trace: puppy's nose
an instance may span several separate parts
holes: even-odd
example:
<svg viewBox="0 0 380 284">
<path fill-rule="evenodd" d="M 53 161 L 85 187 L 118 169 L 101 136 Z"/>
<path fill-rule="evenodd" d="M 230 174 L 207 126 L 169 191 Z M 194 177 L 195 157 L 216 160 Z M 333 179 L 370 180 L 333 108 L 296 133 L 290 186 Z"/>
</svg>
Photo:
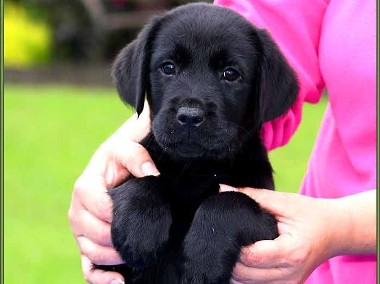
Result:
<svg viewBox="0 0 380 284">
<path fill-rule="evenodd" d="M 189 107 L 180 107 L 178 110 L 177 115 L 177 119 L 180 124 L 187 127 L 197 127 L 201 125 L 203 123 L 204 119 L 204 115 L 203 111 L 199 108 Z"/>
</svg>

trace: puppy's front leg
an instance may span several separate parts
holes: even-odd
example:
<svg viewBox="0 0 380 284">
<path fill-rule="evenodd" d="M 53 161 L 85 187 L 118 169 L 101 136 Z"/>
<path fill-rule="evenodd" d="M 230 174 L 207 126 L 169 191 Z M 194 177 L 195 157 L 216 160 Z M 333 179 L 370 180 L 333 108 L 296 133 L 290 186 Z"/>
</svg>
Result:
<svg viewBox="0 0 380 284">
<path fill-rule="evenodd" d="M 228 284 L 230 280 L 231 274 L 237 260 L 242 247 L 264 239 L 273 239 L 278 236 L 277 225 L 275 218 L 264 210 L 253 200 L 241 193 L 233 192 L 225 192 L 213 196 L 204 201 L 197 211 L 192 224 L 184 241 L 183 252 L 183 260 L 181 284 Z"/>
<path fill-rule="evenodd" d="M 127 265 L 135 270 L 142 270 L 156 263 L 157 259 L 161 256 L 166 247 L 169 237 L 169 232 L 172 221 L 170 207 L 163 194 L 163 187 L 159 177 L 150 176 L 142 178 L 129 180 L 120 186 L 109 191 L 111 197 L 113 202 L 113 212 L 114 214 L 111 229 L 113 245 Z"/>
</svg>

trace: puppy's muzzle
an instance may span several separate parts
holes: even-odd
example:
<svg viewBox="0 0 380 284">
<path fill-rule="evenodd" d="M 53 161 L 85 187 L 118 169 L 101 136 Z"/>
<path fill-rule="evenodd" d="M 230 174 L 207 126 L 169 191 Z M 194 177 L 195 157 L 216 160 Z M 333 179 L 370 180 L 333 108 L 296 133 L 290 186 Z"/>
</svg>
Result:
<svg viewBox="0 0 380 284">
<path fill-rule="evenodd" d="M 202 109 L 198 107 L 180 107 L 177 112 L 176 118 L 179 124 L 184 127 L 188 128 L 192 128 L 199 127 L 204 121 L 204 113 Z"/>
</svg>

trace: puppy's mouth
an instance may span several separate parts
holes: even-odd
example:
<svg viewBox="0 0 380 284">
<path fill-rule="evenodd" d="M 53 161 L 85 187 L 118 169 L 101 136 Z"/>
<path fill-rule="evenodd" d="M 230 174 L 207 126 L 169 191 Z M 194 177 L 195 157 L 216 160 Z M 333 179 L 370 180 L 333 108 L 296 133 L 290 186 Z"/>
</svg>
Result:
<svg viewBox="0 0 380 284">
<path fill-rule="evenodd" d="M 191 143 L 181 141 L 176 143 L 170 144 L 167 145 L 165 150 L 169 153 L 176 156 L 187 159 L 196 159 L 204 157 L 207 152 L 207 149 L 203 146 L 199 144 Z"/>
<path fill-rule="evenodd" d="M 223 136 L 222 131 L 216 127 L 205 127 L 201 129 L 196 128 L 192 129 L 175 129 L 163 130 L 157 127 L 153 127 L 153 132 L 157 142 L 161 146 L 162 150 L 168 154 L 174 159 L 209 159 L 216 160 L 223 159 L 226 155 L 230 155 L 235 149 L 238 143 L 234 146 L 230 140 Z M 210 129 L 214 130 L 210 134 Z"/>
<path fill-rule="evenodd" d="M 221 149 L 221 145 L 203 145 L 200 143 L 189 142 L 184 139 L 176 142 L 177 143 L 168 143 L 161 145 L 164 151 L 171 155 L 174 158 L 197 159 L 213 159 L 217 158 L 223 152 Z M 159 140 L 158 139 L 158 143 L 161 144 Z"/>
<path fill-rule="evenodd" d="M 172 159 L 220 160 L 233 155 L 241 146 L 240 139 L 239 128 L 236 123 L 231 123 L 224 119 L 213 103 L 207 104 L 194 100 L 184 100 L 181 102 L 172 102 L 171 107 L 161 109 L 152 119 L 152 131 L 157 142 L 164 152 L 170 155 Z"/>
</svg>

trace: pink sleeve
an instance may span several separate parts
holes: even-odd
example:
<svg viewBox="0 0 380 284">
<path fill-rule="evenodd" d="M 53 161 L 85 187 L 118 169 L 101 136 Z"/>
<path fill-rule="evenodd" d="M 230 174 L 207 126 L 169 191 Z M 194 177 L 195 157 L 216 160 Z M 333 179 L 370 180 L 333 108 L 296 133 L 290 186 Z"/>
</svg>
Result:
<svg viewBox="0 0 380 284">
<path fill-rule="evenodd" d="M 300 86 L 300 91 L 296 102 L 288 113 L 272 121 L 265 123 L 262 135 L 266 148 L 269 150 L 285 145 L 290 139 L 296 130 L 301 120 L 303 102 L 317 103 L 321 96 L 324 86 L 319 67 L 318 50 L 320 32 L 324 14 L 327 4 L 324 0 L 315 0 L 311 1 L 299 0 L 216 0 L 214 4 L 224 6 L 234 10 L 246 18 L 255 25 L 268 31 L 271 35 L 297 74 Z"/>
</svg>

